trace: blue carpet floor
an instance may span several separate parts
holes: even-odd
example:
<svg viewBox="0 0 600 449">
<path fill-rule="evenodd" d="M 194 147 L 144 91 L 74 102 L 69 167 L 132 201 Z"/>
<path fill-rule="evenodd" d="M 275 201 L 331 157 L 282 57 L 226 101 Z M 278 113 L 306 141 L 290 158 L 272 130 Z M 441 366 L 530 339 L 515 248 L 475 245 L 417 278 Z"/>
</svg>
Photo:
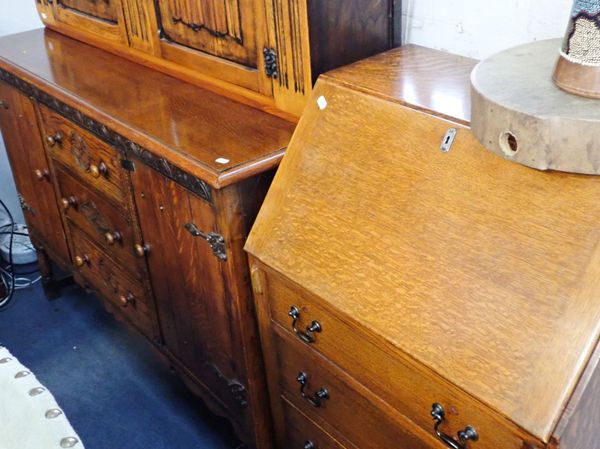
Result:
<svg viewBox="0 0 600 449">
<path fill-rule="evenodd" d="M 49 302 L 44 298 L 41 287 L 37 286 L 17 292 L 15 301 L 7 310 L 0 312 L 0 344 L 4 345 L 48 387 L 66 413 L 87 449 L 231 449 L 240 446 L 227 422 L 210 414 L 201 401 L 194 397 L 156 356 L 148 343 L 104 311 L 98 300 L 74 286 L 66 289 L 58 300 Z"/>
</svg>

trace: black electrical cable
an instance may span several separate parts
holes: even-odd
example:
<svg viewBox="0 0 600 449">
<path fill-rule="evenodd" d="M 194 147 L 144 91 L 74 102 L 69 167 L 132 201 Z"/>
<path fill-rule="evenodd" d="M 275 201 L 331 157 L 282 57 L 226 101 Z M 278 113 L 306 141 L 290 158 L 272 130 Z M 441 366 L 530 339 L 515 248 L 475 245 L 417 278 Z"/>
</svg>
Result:
<svg viewBox="0 0 600 449">
<path fill-rule="evenodd" d="M 15 233 L 14 228 L 14 221 L 13 217 L 5 203 L 0 198 L 0 204 L 6 213 L 10 223 L 10 231 L 7 233 L 10 234 L 9 243 L 9 258 L 7 271 L 11 273 L 7 282 L 5 275 L 0 272 L 0 277 L 2 277 L 2 281 L 5 285 L 7 290 L 5 297 L 0 299 L 0 311 L 5 310 L 11 302 L 14 296 L 15 286 L 15 279 L 13 261 L 13 242 Z"/>
</svg>

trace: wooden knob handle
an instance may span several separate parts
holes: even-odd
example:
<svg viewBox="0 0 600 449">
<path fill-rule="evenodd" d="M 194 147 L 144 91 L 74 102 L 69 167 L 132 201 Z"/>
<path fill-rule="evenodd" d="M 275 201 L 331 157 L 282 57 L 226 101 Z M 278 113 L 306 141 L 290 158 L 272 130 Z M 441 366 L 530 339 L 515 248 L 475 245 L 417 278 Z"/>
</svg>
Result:
<svg viewBox="0 0 600 449">
<path fill-rule="evenodd" d="M 139 257 L 144 257 L 149 251 L 149 247 L 148 245 L 136 244 L 134 246 L 134 250 L 135 254 Z"/>
<path fill-rule="evenodd" d="M 9 109 L 8 102 L 7 104 L 6 100 L 0 100 L 0 108 L 2 108 L 7 110 Z"/>
<path fill-rule="evenodd" d="M 95 178 L 97 178 L 101 176 L 99 175 L 106 176 L 107 176 L 108 172 L 108 168 L 104 162 L 100 162 L 98 165 L 92 164 L 89 168 L 91 175 Z"/>
<path fill-rule="evenodd" d="M 61 144 L 63 140 L 63 136 L 60 132 L 56 132 L 54 135 L 50 135 L 46 137 L 46 140 L 49 146 L 52 147 L 56 144 Z"/>
<path fill-rule="evenodd" d="M 75 256 L 74 258 L 74 262 L 77 267 L 83 267 L 84 265 L 85 264 L 90 262 L 89 256 L 88 255 L 84 255 L 82 256 Z"/>
<path fill-rule="evenodd" d="M 44 179 L 49 179 L 49 172 L 47 169 L 39 170 L 41 169 L 36 169 L 34 172 L 35 175 L 38 180 L 41 181 L 46 180 Z"/>
<path fill-rule="evenodd" d="M 71 195 L 70 197 L 64 198 L 61 199 L 61 203 L 63 207 L 64 211 L 70 208 L 71 206 L 76 207 L 78 203 L 78 202 L 77 198 L 75 196 Z"/>
<path fill-rule="evenodd" d="M 120 295 L 118 299 L 121 306 L 124 308 L 131 304 L 132 305 L 134 304 L 135 300 L 134 295 L 130 293 L 126 293 L 128 294 L 124 294 Z"/>
<path fill-rule="evenodd" d="M 122 235 L 119 231 L 115 231 L 113 232 L 109 232 L 105 233 L 105 239 L 108 245 L 112 245 L 116 242 L 121 242 L 122 240 Z"/>
</svg>

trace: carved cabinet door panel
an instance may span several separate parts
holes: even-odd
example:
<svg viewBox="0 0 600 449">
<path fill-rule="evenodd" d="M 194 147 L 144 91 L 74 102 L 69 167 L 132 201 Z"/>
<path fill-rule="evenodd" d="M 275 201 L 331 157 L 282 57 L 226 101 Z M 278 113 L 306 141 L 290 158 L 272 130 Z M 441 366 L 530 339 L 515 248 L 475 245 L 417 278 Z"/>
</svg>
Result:
<svg viewBox="0 0 600 449">
<path fill-rule="evenodd" d="M 0 126 L 13 172 L 17 188 L 21 197 L 22 205 L 27 222 L 33 235 L 44 243 L 47 249 L 64 262 L 69 260 L 65 237 L 52 180 L 52 175 L 47 161 L 40 131 L 33 102 L 25 95 L 4 83 L 0 81 Z"/>
<path fill-rule="evenodd" d="M 161 40 L 162 57 L 197 70 L 211 73 L 217 77 L 254 90 L 269 93 L 272 88 L 261 67 L 262 53 L 267 37 L 267 30 L 263 0 L 165 0 L 156 2 Z"/>
<path fill-rule="evenodd" d="M 206 373 L 217 373 L 221 378 L 235 379 L 237 370 L 233 353 L 233 339 L 230 304 L 227 298 L 223 275 L 223 262 L 216 256 L 206 240 L 195 236 L 188 230 L 191 226 L 205 233 L 215 232 L 216 221 L 212 206 L 147 166 L 136 163 L 132 177 L 135 199 L 138 210 L 144 241 L 148 249 L 147 256 L 164 342 L 169 352 L 174 356 L 202 382 L 207 383 Z"/>
<path fill-rule="evenodd" d="M 254 39 L 254 15 L 253 6 L 254 0 L 165 0 L 158 3 L 160 10 L 161 24 L 164 37 L 176 43 L 251 67 L 256 67 L 257 52 L 256 43 Z"/>
<path fill-rule="evenodd" d="M 65 8 L 80 12 L 91 16 L 111 22 L 117 23 L 118 21 L 117 3 L 113 0 L 57 0 L 57 4 Z"/>
<path fill-rule="evenodd" d="M 122 44 L 127 44 L 127 36 L 123 12 L 122 0 L 55 0 L 53 4 L 53 15 L 56 22 L 65 24 L 87 33 L 95 34 L 99 38 L 104 39 Z"/>
</svg>

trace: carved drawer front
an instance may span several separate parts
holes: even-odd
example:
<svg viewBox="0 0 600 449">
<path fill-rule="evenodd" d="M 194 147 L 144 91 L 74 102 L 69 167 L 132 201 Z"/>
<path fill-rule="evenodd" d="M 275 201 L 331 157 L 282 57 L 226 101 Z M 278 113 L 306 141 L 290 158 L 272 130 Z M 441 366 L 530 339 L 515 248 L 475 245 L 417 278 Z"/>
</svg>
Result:
<svg viewBox="0 0 600 449">
<path fill-rule="evenodd" d="M 135 254 L 135 248 L 137 243 L 133 226 L 129 220 L 127 210 L 114 206 L 101 195 L 94 192 L 62 169 L 57 168 L 57 179 L 60 196 L 60 205 L 67 220 L 74 223 L 84 231 L 112 257 L 138 279 L 142 276 L 143 259 Z"/>
<path fill-rule="evenodd" d="M 283 400 L 285 427 L 286 433 L 284 447 L 291 449 L 355 449 L 355 446 L 349 445 L 345 446 L 335 440 L 304 415 L 295 407 L 287 401 Z"/>
<path fill-rule="evenodd" d="M 88 184 L 101 191 L 119 203 L 126 204 L 129 193 L 126 172 L 121 166 L 118 151 L 87 131 L 79 127 L 55 112 L 45 107 L 41 107 L 42 118 L 44 127 L 46 147 L 53 158 L 63 163 Z"/>
<path fill-rule="evenodd" d="M 127 319 L 144 334 L 154 340 L 158 340 L 157 319 L 151 302 L 148 298 L 142 284 L 132 280 L 123 272 L 123 268 L 114 261 L 87 238 L 82 231 L 73 225 L 69 226 L 71 232 L 73 248 L 73 263 L 75 271 L 95 290 L 115 308 L 120 310 Z"/>
<path fill-rule="evenodd" d="M 492 410 L 446 381 L 437 374 L 407 357 L 387 342 L 381 341 L 336 311 L 330 309 L 315 297 L 281 276 L 268 269 L 267 292 L 271 318 L 283 332 L 311 351 L 316 351 L 348 373 L 359 382 L 427 433 L 435 436 L 432 415 L 433 404 L 438 403 L 444 408 L 444 420 L 439 426 L 440 431 L 456 439 L 458 432 L 474 427 L 478 434 L 478 441 L 466 443 L 470 449 L 522 449 L 524 439 L 535 447 L 544 447 L 541 443 Z M 311 381 L 311 392 L 323 382 Z M 294 386 L 295 380 L 286 378 L 289 387 Z M 280 363 L 289 363 L 282 353 Z M 289 372 L 288 377 L 299 373 Z"/>
<path fill-rule="evenodd" d="M 442 443 L 437 441 L 431 434 L 424 431 L 370 392 L 345 373 L 308 347 L 295 340 L 287 333 L 276 328 L 274 335 L 279 364 L 280 387 L 283 397 L 326 430 L 337 432 L 361 449 L 393 448 L 398 449 L 444 449 Z M 422 411 L 427 418 L 430 410 L 426 409 Z"/>
</svg>

